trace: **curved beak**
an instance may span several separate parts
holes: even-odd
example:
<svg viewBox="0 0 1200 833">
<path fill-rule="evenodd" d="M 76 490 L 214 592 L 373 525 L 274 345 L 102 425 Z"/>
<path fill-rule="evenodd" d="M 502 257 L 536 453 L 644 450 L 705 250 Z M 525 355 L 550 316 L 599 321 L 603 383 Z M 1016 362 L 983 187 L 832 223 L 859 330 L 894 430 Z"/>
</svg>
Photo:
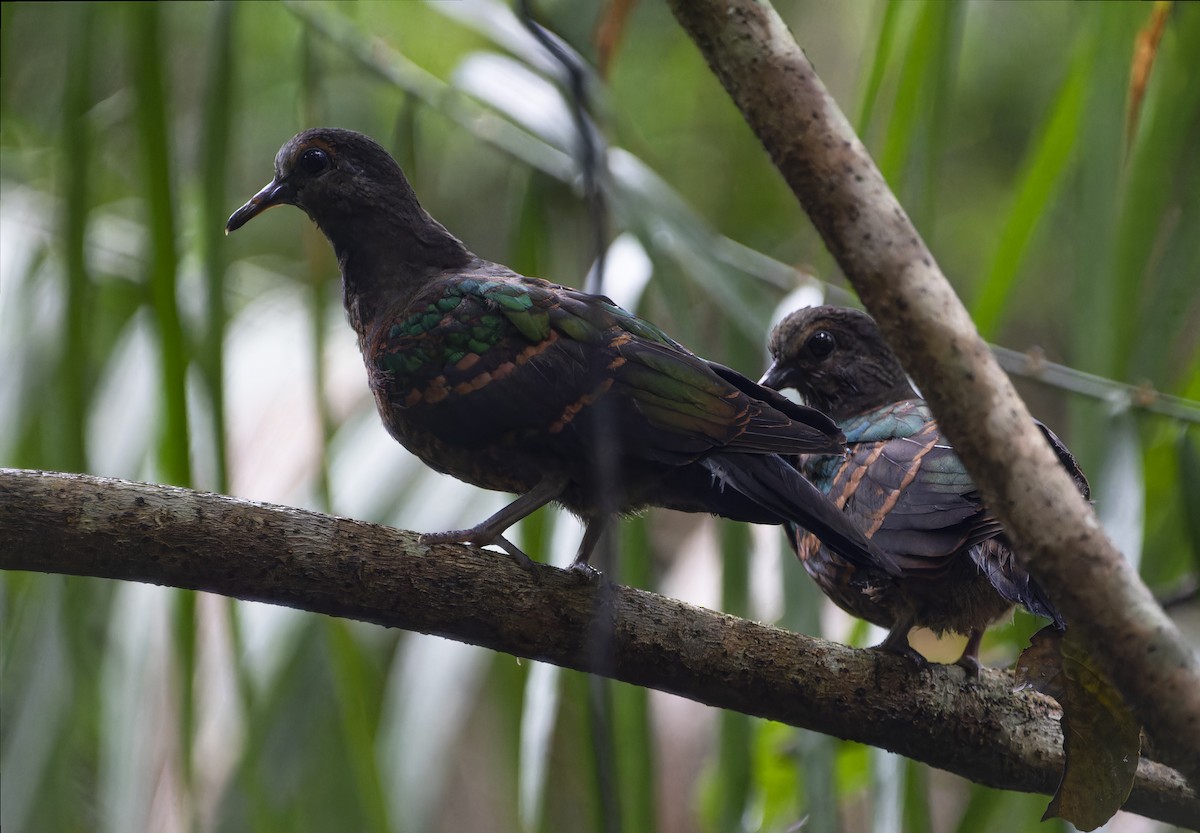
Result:
<svg viewBox="0 0 1200 833">
<path fill-rule="evenodd" d="M 779 368 L 777 362 L 773 362 L 759 381 L 760 385 L 776 390 L 781 390 L 787 387 L 786 382 L 786 372 Z"/>
<path fill-rule="evenodd" d="M 269 184 L 252 197 L 249 201 L 230 216 L 225 227 L 226 234 L 236 230 L 261 213 L 277 205 L 286 204 L 292 201 L 292 190 L 286 181 L 273 179 Z"/>
</svg>

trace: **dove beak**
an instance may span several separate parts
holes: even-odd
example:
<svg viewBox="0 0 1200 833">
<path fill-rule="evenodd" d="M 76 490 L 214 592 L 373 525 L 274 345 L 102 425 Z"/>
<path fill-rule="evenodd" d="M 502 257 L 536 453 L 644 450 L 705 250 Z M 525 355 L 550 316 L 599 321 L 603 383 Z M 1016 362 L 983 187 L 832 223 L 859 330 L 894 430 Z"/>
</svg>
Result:
<svg viewBox="0 0 1200 833">
<path fill-rule="evenodd" d="M 286 180 L 275 179 L 252 197 L 249 201 L 230 216 L 225 227 L 226 234 L 236 230 L 261 213 L 277 205 L 291 203 L 293 196 L 292 189 Z"/>
<path fill-rule="evenodd" d="M 773 389 L 778 390 L 785 386 L 785 381 L 786 373 L 780 369 L 777 363 L 773 362 L 759 381 L 760 385 Z"/>
</svg>

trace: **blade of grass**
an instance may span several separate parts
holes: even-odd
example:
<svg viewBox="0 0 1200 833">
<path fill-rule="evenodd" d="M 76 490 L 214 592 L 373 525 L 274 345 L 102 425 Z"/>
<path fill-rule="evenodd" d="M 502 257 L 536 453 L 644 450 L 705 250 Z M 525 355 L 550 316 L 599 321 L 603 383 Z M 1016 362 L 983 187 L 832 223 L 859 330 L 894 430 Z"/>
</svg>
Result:
<svg viewBox="0 0 1200 833">
<path fill-rule="evenodd" d="M 521 830 L 530 833 L 543 829 L 555 731 L 557 726 L 564 679 L 561 667 L 534 661 L 525 677 L 521 700 L 518 746 L 517 786 L 518 794 L 518 821 Z M 530 275 L 541 275 L 546 244 L 544 206 L 544 177 L 532 171 L 525 181 L 526 188 L 510 245 L 510 262 L 517 271 Z M 520 537 L 518 545 L 534 560 L 566 567 L 568 548 L 553 546 L 558 518 L 555 512 L 543 509 L 523 520 L 518 527 Z M 416 103 L 412 96 L 405 96 L 405 113 L 415 112 Z"/>
<path fill-rule="evenodd" d="M 325 375 L 326 328 L 329 308 L 326 277 L 329 272 L 329 249 L 322 235 L 312 224 L 304 224 L 302 235 L 308 279 L 314 397 L 321 429 L 321 442 L 317 457 L 317 469 L 314 476 L 317 508 L 327 512 L 332 510 L 333 500 L 330 477 L 329 443 L 336 429 L 330 408 Z M 306 29 L 301 32 L 300 46 L 301 82 L 301 119 L 307 126 L 321 123 L 321 109 L 322 70 L 311 32 Z"/>
<path fill-rule="evenodd" d="M 880 168 L 896 190 L 906 195 L 906 209 L 921 227 L 930 225 L 933 203 L 935 165 L 945 132 L 944 125 L 953 69 L 956 63 L 963 3 L 922 3 L 909 43 L 897 86 L 895 101 L 880 154 Z"/>
<path fill-rule="evenodd" d="M 734 831 L 745 829 L 748 819 L 748 810 L 754 797 L 753 754 L 755 738 L 760 722 L 742 714 L 730 711 L 721 711 L 718 722 L 718 756 L 715 788 L 717 795 L 717 830 Z M 750 526 L 721 520 L 718 524 L 721 556 L 721 609 L 733 615 L 750 616 L 750 554 L 752 546 Z M 746 368 L 752 375 L 761 358 L 761 336 L 757 339 L 745 335 L 731 322 L 727 322 L 725 329 L 728 362 L 733 368 Z"/>
<path fill-rule="evenodd" d="M 1183 431 L 1178 438 L 1178 454 L 1181 473 L 1180 480 L 1186 530 L 1191 543 L 1193 570 L 1200 571 L 1200 431 Z"/>
<path fill-rule="evenodd" d="M 1013 202 L 1002 225 L 988 272 L 971 307 L 971 313 L 981 334 L 986 338 L 993 338 L 1006 310 L 1020 268 L 1038 227 L 1048 211 L 1073 157 L 1080 126 L 1089 73 L 1093 64 L 1091 50 L 1079 49 L 1048 117 L 1026 156 L 1014 190 Z"/>
<path fill-rule="evenodd" d="M 895 754 L 882 749 L 871 748 L 867 749 L 871 780 L 871 833 L 901 833 L 902 825 L 903 799 L 906 788 L 906 774 L 905 759 Z"/>
<path fill-rule="evenodd" d="M 1074 320 L 1088 324 L 1071 328 L 1073 366 L 1110 377 L 1117 364 L 1117 340 L 1113 337 L 1112 322 L 1123 315 L 1133 316 L 1133 310 L 1119 310 L 1114 251 L 1121 200 L 1125 96 L 1133 29 L 1122 27 L 1118 7 L 1103 6 L 1081 19 L 1086 28 L 1078 44 L 1077 62 L 1083 62 L 1084 85 L 1081 132 L 1077 150 L 1078 159 L 1076 200 L 1073 204 L 1075 268 L 1072 299 Z M 1097 409 L 1072 407 L 1071 446 L 1086 470 L 1099 471 L 1109 452 L 1107 415 Z"/>
<path fill-rule="evenodd" d="M 716 830 L 732 832 L 745 829 L 747 809 L 750 803 L 753 786 L 752 753 L 755 728 L 753 719 L 746 715 L 723 709 L 718 716 L 718 757 L 714 788 L 717 794 Z M 721 520 L 719 525 L 722 559 L 721 610 L 744 617 L 749 614 L 749 551 L 751 540 L 748 526 Z"/>
<path fill-rule="evenodd" d="M 0 735 L 0 776 L 3 782 L 5 828 L 14 830 L 67 829 L 80 820 L 69 807 L 61 805 L 74 803 L 42 801 L 60 787 L 62 778 L 75 762 L 62 752 L 71 748 L 71 724 L 80 713 L 76 696 L 76 669 L 72 666 L 65 630 L 69 619 L 64 608 L 64 582 L 60 577 L 7 574 L 0 579 L 5 597 L 3 616 L 4 643 L 2 673 L 5 680 L 20 681 L 20 685 L 5 685 L 0 693 L 5 718 Z M 15 589 L 14 610 L 8 609 L 7 596 Z"/>
<path fill-rule="evenodd" d="M 1117 29 L 1119 23 L 1111 9 L 1101 9 L 1086 18 L 1091 30 L 1082 44 L 1078 60 L 1086 62 L 1082 134 L 1088 138 L 1079 143 L 1076 264 L 1074 300 L 1081 320 L 1093 322 L 1094 326 L 1074 328 L 1077 367 L 1109 375 L 1114 369 L 1116 343 L 1106 325 L 1120 315 L 1115 303 L 1113 250 L 1120 199 L 1120 178 L 1123 156 L 1121 123 L 1124 117 L 1124 95 L 1128 62 L 1119 59 L 1130 38 Z"/>
<path fill-rule="evenodd" d="M 235 53 L 233 48 L 237 3 L 219 3 L 215 5 L 210 47 L 209 73 L 203 119 L 201 203 L 199 234 L 207 292 L 207 316 L 204 347 L 199 363 L 208 392 L 212 413 L 213 444 L 216 476 L 213 486 L 217 492 L 228 492 L 227 430 L 224 397 L 224 344 L 228 322 L 225 279 L 226 262 L 223 227 L 228 208 L 225 184 L 234 106 Z"/>
<path fill-rule="evenodd" d="M 163 410 L 158 462 L 163 480 L 176 485 L 191 486 L 191 479 L 186 389 L 187 353 L 177 301 L 177 260 L 165 83 L 168 69 L 163 59 L 160 34 L 162 7 L 153 3 L 130 6 L 134 83 L 137 95 L 136 114 L 150 250 L 148 256 L 150 293 L 157 326 Z M 171 628 L 174 641 L 173 659 L 179 677 L 178 730 L 178 755 L 183 789 L 189 797 L 192 792 L 194 734 L 196 730 L 194 691 L 197 645 L 195 593 L 180 591 L 172 594 Z"/>
<path fill-rule="evenodd" d="M 881 0 L 884 9 L 877 41 L 872 53 L 872 62 L 863 91 L 858 114 L 855 122 L 859 136 L 866 140 L 868 135 L 875 109 L 875 103 L 887 69 L 893 46 L 899 35 L 899 16 L 901 8 L 906 8 L 905 4 Z"/>
<path fill-rule="evenodd" d="M 923 120 L 921 168 L 923 175 L 919 181 L 920 187 L 907 210 L 924 227 L 932 229 L 937 215 L 936 199 L 940 168 L 948 138 L 953 132 L 948 120 L 962 41 L 962 31 L 967 5 L 961 2 L 937 3 L 939 12 L 935 19 L 934 50 L 929 63 L 925 82 L 931 91 L 927 118 Z"/>
<path fill-rule="evenodd" d="M 838 742 L 830 736 L 802 730 L 792 730 L 798 733 L 797 747 L 803 790 L 803 813 L 807 815 L 809 828 L 814 831 L 826 830 L 833 831 L 840 830 L 838 798 L 840 791 L 835 777 Z M 784 552 L 783 577 L 785 593 L 783 626 L 800 633 L 823 636 L 819 615 L 825 602 L 824 596 L 789 548 Z"/>
<path fill-rule="evenodd" d="M 929 137 L 932 125 L 927 119 L 936 95 L 950 28 L 949 22 L 956 11 L 957 3 L 923 3 L 920 8 L 908 47 L 897 86 L 894 105 L 888 123 L 884 143 L 878 156 L 880 169 L 896 191 L 907 191 L 913 182 L 921 182 L 922 178 L 908 178 L 905 168 L 915 162 L 914 146 Z"/>
<path fill-rule="evenodd" d="M 1121 360 L 1112 370 L 1121 378 L 1136 378 L 1132 374 L 1147 375 L 1159 384 L 1170 383 L 1160 376 L 1169 370 L 1174 356 L 1162 346 L 1188 325 L 1189 298 L 1195 298 L 1198 270 L 1196 222 L 1200 215 L 1200 167 L 1194 151 L 1200 139 L 1200 87 L 1195 82 L 1195 55 L 1200 46 L 1200 14 L 1188 4 L 1177 4 L 1174 26 L 1166 39 L 1150 84 L 1140 132 L 1132 152 L 1120 216 L 1115 249 L 1116 310 L 1119 314 L 1113 319 L 1115 350 Z"/>
<path fill-rule="evenodd" d="M 164 410 L 159 462 L 163 479 L 170 484 L 191 486 L 186 388 L 187 354 L 177 300 L 177 261 L 171 166 L 167 122 L 167 101 L 164 83 L 168 68 L 162 59 L 160 34 L 162 7 L 154 3 L 130 5 L 134 81 L 137 95 L 136 118 L 142 164 L 142 183 L 150 247 L 147 257 L 151 295 L 158 330 Z"/>
<path fill-rule="evenodd" d="M 623 815 L 622 829 L 631 833 L 653 833 L 657 829 L 654 737 L 649 708 L 649 692 L 644 688 L 621 684 L 613 689 L 616 748 L 616 771 Z M 653 587 L 652 558 L 648 526 L 644 517 L 634 517 L 621 523 L 622 583 L 637 587 Z"/>
<path fill-rule="evenodd" d="M 87 112 L 91 103 L 92 54 L 94 7 L 80 8 L 73 33 L 62 128 L 62 150 L 65 174 L 63 197 L 63 232 L 65 293 L 62 354 L 57 376 L 62 392 L 62 438 L 56 445 L 59 459 L 53 462 L 69 471 L 82 472 L 88 470 L 85 442 L 90 381 L 94 376 L 89 360 L 90 321 L 92 288 L 85 252 L 85 238 L 89 207 L 89 172 L 93 150 Z"/>
<path fill-rule="evenodd" d="M 614 710 L 612 688 L 615 684 L 605 678 L 589 674 L 585 679 L 590 745 L 593 764 L 594 786 L 599 810 L 600 830 L 604 833 L 623 833 L 623 820 L 622 799 L 617 774 L 614 722 Z"/>
<path fill-rule="evenodd" d="M 267 792 L 257 762 L 261 754 L 261 729 L 264 721 L 254 719 L 259 713 L 257 693 L 254 684 L 254 676 L 249 667 L 244 635 L 243 620 L 244 603 L 234 599 L 226 599 L 223 607 L 230 636 L 236 691 L 242 713 L 245 717 L 246 732 L 239 747 L 239 755 L 236 767 L 238 789 L 242 794 L 247 805 L 246 813 L 249 819 L 248 829 L 252 831 L 270 830 Z"/>
<path fill-rule="evenodd" d="M 332 664 L 332 669 L 340 720 L 341 732 L 351 766 L 351 779 L 356 789 L 357 804 L 365 822 L 365 830 L 377 833 L 391 833 L 374 746 L 377 728 L 379 682 L 372 679 L 361 647 L 356 643 L 348 621 L 332 618 L 326 620 L 324 629 Z"/>
<path fill-rule="evenodd" d="M 909 833 L 924 833 L 933 829 L 932 817 L 929 796 L 929 768 L 921 763 L 908 759 L 904 763 L 905 770 L 902 813 L 903 829 Z"/>
<path fill-rule="evenodd" d="M 976 784 L 970 784 L 967 789 L 968 799 L 954 833 L 979 833 L 995 828 L 990 823 L 1000 812 L 1004 804 L 1005 793 Z"/>
</svg>

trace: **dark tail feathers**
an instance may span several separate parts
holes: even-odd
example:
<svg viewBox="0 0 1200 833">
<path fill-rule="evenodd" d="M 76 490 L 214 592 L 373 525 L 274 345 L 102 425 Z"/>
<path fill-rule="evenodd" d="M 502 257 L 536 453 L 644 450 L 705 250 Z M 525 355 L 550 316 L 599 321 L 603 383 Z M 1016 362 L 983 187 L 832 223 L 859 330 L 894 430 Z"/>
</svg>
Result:
<svg viewBox="0 0 1200 833">
<path fill-rule="evenodd" d="M 824 494 L 777 455 L 749 455 L 729 453 L 711 454 L 701 462 L 721 483 L 740 492 L 780 516 L 781 521 L 790 521 L 813 533 L 840 556 L 863 568 L 883 570 L 892 575 L 900 575 L 900 567 L 891 556 L 870 542 Z"/>
<path fill-rule="evenodd" d="M 996 591 L 1004 598 L 1012 603 L 1024 605 L 1032 614 L 1051 619 L 1059 631 L 1066 627 L 1064 618 L 1047 596 L 1042 588 L 1017 559 L 1007 539 L 1002 535 L 971 547 L 969 553 L 976 566 L 985 574 Z"/>
</svg>

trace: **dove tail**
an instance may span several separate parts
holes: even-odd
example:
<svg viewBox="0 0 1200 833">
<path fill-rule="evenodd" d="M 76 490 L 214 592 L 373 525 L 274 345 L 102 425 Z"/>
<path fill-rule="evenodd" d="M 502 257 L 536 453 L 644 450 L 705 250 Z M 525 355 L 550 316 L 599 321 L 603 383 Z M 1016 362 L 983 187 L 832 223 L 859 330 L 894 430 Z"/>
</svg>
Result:
<svg viewBox="0 0 1200 833">
<path fill-rule="evenodd" d="M 901 569 L 891 556 L 869 541 L 857 527 L 818 489 L 777 455 L 747 455 L 727 453 L 709 455 L 702 463 L 722 485 L 734 489 L 786 520 L 801 526 L 814 534 L 839 555 L 855 565 L 871 569 L 880 569 L 897 576 Z"/>
<path fill-rule="evenodd" d="M 1023 605 L 1033 614 L 1050 619 L 1059 630 L 1065 629 L 1065 619 L 1049 599 L 1045 592 L 1018 560 L 1006 539 L 1002 536 L 981 543 L 969 549 L 970 556 L 980 571 L 984 573 L 1000 596 L 1012 603 Z"/>
</svg>

